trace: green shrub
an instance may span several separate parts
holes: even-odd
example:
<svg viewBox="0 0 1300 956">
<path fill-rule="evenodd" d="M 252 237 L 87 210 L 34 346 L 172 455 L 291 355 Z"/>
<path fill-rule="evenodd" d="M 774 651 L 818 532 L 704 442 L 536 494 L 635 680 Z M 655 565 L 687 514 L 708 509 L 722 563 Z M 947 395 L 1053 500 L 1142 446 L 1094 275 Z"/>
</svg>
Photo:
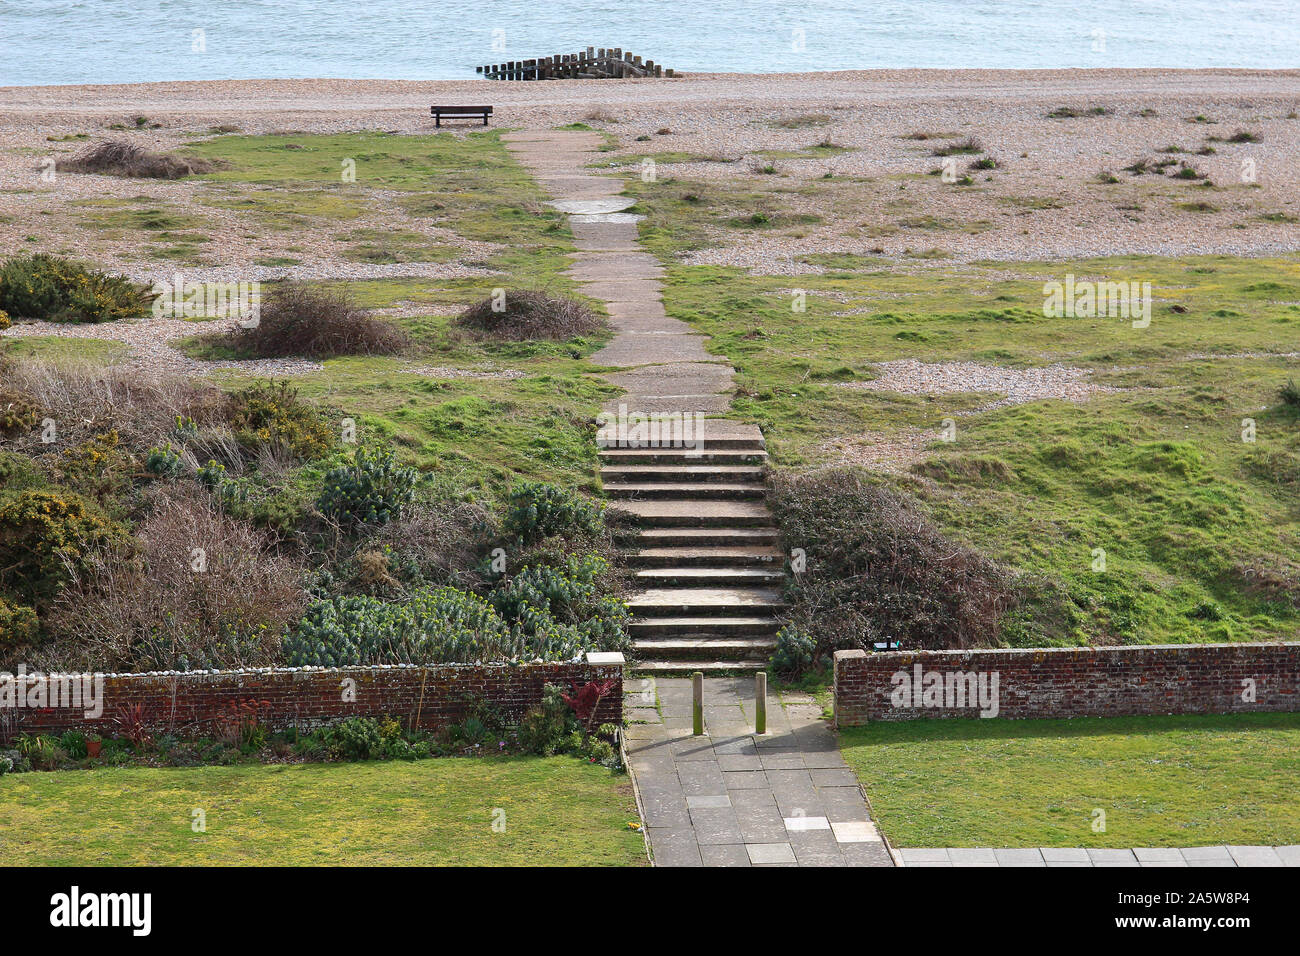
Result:
<svg viewBox="0 0 1300 956">
<path fill-rule="evenodd" d="M 14 257 L 0 265 L 0 309 L 9 314 L 38 319 L 72 322 L 101 322 L 147 314 L 155 296 L 145 286 L 137 285 L 126 278 L 90 269 L 68 259 L 43 253 Z"/>
<path fill-rule="evenodd" d="M 607 570 L 607 562 L 596 555 L 568 555 L 559 567 L 544 565 L 528 566 L 490 592 L 487 600 L 511 626 L 533 655 L 545 659 L 568 660 L 587 650 L 623 650 L 629 643 L 626 626 L 629 613 L 622 601 L 601 595 L 600 580 Z"/>
<path fill-rule="evenodd" d="M 545 684 L 541 703 L 527 711 L 521 721 L 518 730 L 518 738 L 521 746 L 529 752 L 543 756 L 551 756 L 566 749 L 573 734 L 582 732 L 571 708 L 564 699 L 563 689 L 551 684 Z"/>
<path fill-rule="evenodd" d="M 117 542 L 125 537 L 123 529 L 105 517 L 93 503 L 76 494 L 39 490 L 25 490 L 0 499 L 0 587 L 13 592 L 38 607 L 50 598 L 68 579 L 70 572 L 84 569 L 89 551 Z"/>
<path fill-rule="evenodd" d="M 12 324 L 8 314 L 2 309 L 0 309 L 0 331 L 2 331 L 9 328 Z"/>
<path fill-rule="evenodd" d="M 771 669 L 779 676 L 796 677 L 801 675 L 813 665 L 816 651 L 816 641 L 796 625 L 786 625 L 779 630 L 776 636 L 776 645 L 773 651 L 770 662 Z"/>
<path fill-rule="evenodd" d="M 345 524 L 383 524 L 396 517 L 413 501 L 418 474 L 414 469 L 398 464 L 391 451 L 358 449 L 352 464 L 334 469 L 326 475 L 323 489 L 317 503 L 319 510 Z"/>
<path fill-rule="evenodd" d="M 287 664 L 294 666 L 337 666 L 386 663 L 432 663 L 512 660 L 523 652 L 523 647 L 514 640 L 507 625 L 485 601 L 474 595 L 451 588 L 419 589 L 408 602 L 386 602 L 365 596 L 341 597 L 315 602 L 282 644 Z"/>
<path fill-rule="evenodd" d="M 337 436 L 316 407 L 300 398 L 297 390 L 287 380 L 276 383 L 260 383 L 235 394 L 231 414 L 231 426 L 240 445 L 250 452 L 266 446 L 285 450 L 302 460 L 313 460 L 323 457 L 337 446 Z"/>
<path fill-rule="evenodd" d="M 568 536 L 576 534 L 591 535 L 599 533 L 604 523 L 604 506 L 573 492 L 548 483 L 522 482 L 510 490 L 508 507 L 503 526 L 505 531 L 529 542 L 556 535 Z"/>
<path fill-rule="evenodd" d="M 352 717 L 344 720 L 326 729 L 322 735 L 328 747 L 333 751 L 349 759 L 362 760 L 371 759 L 382 755 L 385 745 L 379 721 L 369 717 Z"/>
<path fill-rule="evenodd" d="M 173 479 L 179 477 L 184 469 L 181 456 L 167 443 L 160 447 L 156 446 L 150 448 L 145 456 L 144 466 L 146 471 L 159 477 Z"/>
<path fill-rule="evenodd" d="M 30 607 L 14 604 L 0 596 L 0 649 L 36 642 L 39 631 L 39 623 L 35 611 Z"/>
</svg>

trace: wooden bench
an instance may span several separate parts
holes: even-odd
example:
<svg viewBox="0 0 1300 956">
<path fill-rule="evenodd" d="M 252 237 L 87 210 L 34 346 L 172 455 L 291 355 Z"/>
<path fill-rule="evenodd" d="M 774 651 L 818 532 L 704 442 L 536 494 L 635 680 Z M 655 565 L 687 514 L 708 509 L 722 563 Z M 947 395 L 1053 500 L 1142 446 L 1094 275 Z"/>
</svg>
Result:
<svg viewBox="0 0 1300 956">
<path fill-rule="evenodd" d="M 482 125 L 488 126 L 488 117 L 493 113 L 493 107 L 489 105 L 483 106 L 431 106 L 430 111 L 435 119 L 435 127 L 441 127 L 441 118 L 482 118 Z"/>
</svg>

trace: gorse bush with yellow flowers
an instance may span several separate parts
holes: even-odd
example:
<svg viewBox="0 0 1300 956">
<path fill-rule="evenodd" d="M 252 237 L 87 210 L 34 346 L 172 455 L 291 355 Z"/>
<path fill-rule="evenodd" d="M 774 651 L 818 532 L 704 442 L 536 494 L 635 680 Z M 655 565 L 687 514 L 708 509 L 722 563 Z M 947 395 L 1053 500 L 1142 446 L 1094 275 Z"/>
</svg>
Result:
<svg viewBox="0 0 1300 956">
<path fill-rule="evenodd" d="M 125 277 L 91 269 L 69 259 L 44 253 L 10 258 L 0 265 L 0 316 L 5 316 L 0 328 L 9 325 L 8 316 L 65 322 L 94 323 L 144 315 L 149 312 L 155 296 L 146 286 L 135 283 Z"/>
</svg>

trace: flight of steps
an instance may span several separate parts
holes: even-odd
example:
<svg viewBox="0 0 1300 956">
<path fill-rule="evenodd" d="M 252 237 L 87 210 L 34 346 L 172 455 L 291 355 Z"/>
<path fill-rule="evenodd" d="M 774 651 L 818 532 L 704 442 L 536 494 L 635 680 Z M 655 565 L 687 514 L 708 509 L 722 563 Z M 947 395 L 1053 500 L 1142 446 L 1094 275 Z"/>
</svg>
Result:
<svg viewBox="0 0 1300 956">
<path fill-rule="evenodd" d="M 601 477 L 612 507 L 631 513 L 638 532 L 624 558 L 634 569 L 638 587 L 629 600 L 636 670 L 664 674 L 704 671 L 737 673 L 765 669 L 775 642 L 775 615 L 782 610 L 783 557 L 777 546 L 777 529 L 765 500 L 764 468 L 767 456 L 760 430 L 755 426 L 709 419 L 702 454 L 679 448 L 601 448 Z"/>
</svg>

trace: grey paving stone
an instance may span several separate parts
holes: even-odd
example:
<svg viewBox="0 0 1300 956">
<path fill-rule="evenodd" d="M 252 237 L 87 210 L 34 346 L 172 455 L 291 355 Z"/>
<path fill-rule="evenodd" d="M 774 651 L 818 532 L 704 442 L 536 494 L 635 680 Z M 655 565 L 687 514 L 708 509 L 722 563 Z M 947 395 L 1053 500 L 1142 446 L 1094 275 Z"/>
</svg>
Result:
<svg viewBox="0 0 1300 956">
<path fill-rule="evenodd" d="M 1284 862 L 1271 846 L 1228 846 L 1227 848 L 1238 867 L 1278 867 L 1285 866 Z"/>
<path fill-rule="evenodd" d="M 760 771 L 736 771 L 723 773 L 726 786 L 728 790 L 739 789 L 767 789 L 769 784 L 764 772 Z"/>
<path fill-rule="evenodd" d="M 1131 849 L 1109 848 L 1089 848 L 1087 851 L 1089 858 L 1095 866 L 1126 866 L 1137 867 L 1138 863 Z"/>
<path fill-rule="evenodd" d="M 1133 852 L 1139 863 L 1156 862 L 1183 862 L 1184 858 L 1181 851 L 1177 848 L 1133 848 Z"/>
<path fill-rule="evenodd" d="M 927 868 L 953 868 L 953 863 L 945 861 L 923 861 L 915 863 L 907 863 L 906 867 Z"/>
<path fill-rule="evenodd" d="M 842 843 L 881 842 L 882 838 L 873 822 L 867 821 L 852 821 L 850 822 L 831 822 L 832 832 L 837 842 Z"/>
<path fill-rule="evenodd" d="M 746 844 L 745 847 L 751 862 L 756 865 L 767 864 L 798 863 L 790 843 L 756 844 Z"/>
<path fill-rule="evenodd" d="M 1300 867 L 1300 845 L 1275 846 L 1275 851 L 1279 857 L 1289 867 Z"/>
<path fill-rule="evenodd" d="M 841 845 L 840 849 L 845 859 L 846 865 L 853 866 L 894 867 L 896 864 L 883 843 L 849 843 Z"/>
<path fill-rule="evenodd" d="M 736 817 L 745 843 L 778 843 L 788 840 L 788 832 L 778 810 L 773 806 L 768 807 L 752 807 L 736 808 Z"/>
<path fill-rule="evenodd" d="M 815 769 L 809 771 L 814 785 L 818 787 L 855 787 L 859 784 L 856 775 L 850 769 Z"/>
<path fill-rule="evenodd" d="M 802 754 L 804 765 L 810 769 L 825 769 L 842 768 L 847 766 L 840 752 L 836 751 L 824 751 L 811 752 Z"/>
<path fill-rule="evenodd" d="M 716 762 L 716 757 L 712 745 L 706 738 L 687 738 L 673 741 L 670 746 L 675 760 L 679 763 L 698 761 L 705 761 Z"/>
<path fill-rule="evenodd" d="M 777 770 L 765 770 L 773 790 L 794 789 L 815 790 L 810 771 L 801 768 L 799 769 Z"/>
<path fill-rule="evenodd" d="M 777 810 L 777 801 L 770 790 L 736 790 L 729 792 L 733 807 L 762 808 Z"/>
<path fill-rule="evenodd" d="M 803 755 L 796 753 L 760 753 L 758 758 L 764 770 L 802 770 L 806 769 Z"/>
<path fill-rule="evenodd" d="M 1188 863 L 1180 857 L 1178 860 L 1139 861 L 1139 866 L 1143 868 L 1188 868 Z"/>
<path fill-rule="evenodd" d="M 860 789 L 855 787 L 844 787 L 822 788 L 818 790 L 818 797 L 827 817 L 833 822 L 861 821 L 869 819 L 869 814 Z"/>
<path fill-rule="evenodd" d="M 994 851 L 990 848 L 947 848 L 948 857 L 954 866 L 959 867 L 994 866 L 998 865 Z"/>
<path fill-rule="evenodd" d="M 1222 860 L 1187 860 L 1186 865 L 1190 868 L 1217 867 L 1236 868 L 1236 863 L 1229 857 L 1226 861 Z"/>
<path fill-rule="evenodd" d="M 749 856 L 744 846 L 740 844 L 708 844 L 699 847 L 704 867 L 751 867 Z"/>
<path fill-rule="evenodd" d="M 839 845 L 830 831 L 823 830 L 791 833 L 790 842 L 800 866 L 844 866 L 846 862 Z"/>
<path fill-rule="evenodd" d="M 642 810 L 647 827 L 678 828 L 690 826 L 688 810 L 684 797 L 680 794 L 668 794 L 661 791 L 648 794 L 641 789 Z"/>
<path fill-rule="evenodd" d="M 759 771 L 763 769 L 761 758 L 757 756 L 740 754 L 720 753 L 717 758 L 718 766 L 725 772 L 746 772 Z M 715 743 L 715 753 L 718 747 Z"/>
<path fill-rule="evenodd" d="M 699 847 L 692 828 L 648 828 L 648 835 L 650 840 L 655 866 L 703 866 Z"/>
<path fill-rule="evenodd" d="M 728 807 L 722 808 L 691 809 L 690 816 L 696 839 L 700 845 L 733 844 L 739 845 L 744 842 L 736 811 Z"/>
<path fill-rule="evenodd" d="M 792 817 L 783 817 L 784 824 L 790 833 L 815 831 L 830 832 L 831 828 L 829 820 L 823 816 L 794 816 Z"/>
<path fill-rule="evenodd" d="M 687 795 L 685 799 L 688 810 L 727 808 L 732 806 L 729 796 L 725 794 L 719 795 Z"/>
<path fill-rule="evenodd" d="M 1049 863 L 1058 862 L 1075 862 L 1092 863 L 1085 848 L 1049 848 L 1045 847 L 1039 849 L 1041 855 L 1045 862 Z"/>
<path fill-rule="evenodd" d="M 779 790 L 774 788 L 771 793 L 775 798 L 783 817 L 808 816 L 827 816 L 827 812 L 815 791 L 807 790 Z"/>
<path fill-rule="evenodd" d="M 687 796 L 711 794 L 725 794 L 727 789 L 723 773 L 716 762 L 699 760 L 696 761 L 679 762 L 676 769 L 683 791 Z"/>
<path fill-rule="evenodd" d="M 1042 855 L 1036 847 L 1031 849 L 995 849 L 995 856 L 1000 867 L 1040 867 L 1045 865 Z"/>
<path fill-rule="evenodd" d="M 1059 868 L 1089 868 L 1093 867 L 1092 861 L 1085 860 L 1083 861 L 1051 861 L 1045 862 L 1045 866 L 1050 868 L 1054 867 Z"/>
<path fill-rule="evenodd" d="M 1189 847 L 1181 849 L 1181 854 L 1188 862 L 1197 861 L 1217 861 L 1229 863 L 1233 862 L 1227 846 L 1215 846 Z"/>
<path fill-rule="evenodd" d="M 904 848 L 899 850 L 906 865 L 929 862 L 950 862 L 949 850 L 945 848 Z"/>
<path fill-rule="evenodd" d="M 714 752 L 719 758 L 723 756 L 755 756 L 758 752 L 752 739 L 748 738 L 740 738 L 713 745 Z"/>
</svg>

